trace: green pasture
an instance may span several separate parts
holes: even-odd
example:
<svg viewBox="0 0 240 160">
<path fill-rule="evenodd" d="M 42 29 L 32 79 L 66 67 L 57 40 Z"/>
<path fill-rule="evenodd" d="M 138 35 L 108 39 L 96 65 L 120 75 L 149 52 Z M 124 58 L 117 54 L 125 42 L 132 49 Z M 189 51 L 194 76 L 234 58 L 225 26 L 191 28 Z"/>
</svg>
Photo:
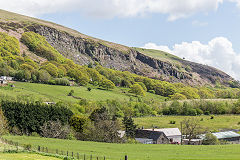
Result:
<svg viewBox="0 0 240 160">
<path fill-rule="evenodd" d="M 200 121 L 200 126 L 204 129 L 210 130 L 211 131 L 215 131 L 229 129 L 240 129 L 240 116 L 238 115 L 215 115 L 213 119 L 212 120 L 210 115 L 203 115 L 201 116 L 194 116 L 194 118 L 198 118 Z M 134 120 L 138 127 L 151 128 L 154 126 L 158 128 L 172 128 L 176 127 L 180 128 L 180 122 L 184 120 L 186 118 L 190 118 L 193 116 L 161 116 L 157 117 L 145 117 L 135 118 Z M 177 123 L 173 124 L 170 124 L 170 121 L 174 121 Z"/>
<path fill-rule="evenodd" d="M 110 99 L 111 100 L 117 100 L 121 101 L 125 100 L 129 100 L 130 98 L 131 97 L 136 99 L 133 94 L 128 93 L 129 88 L 120 88 L 116 87 L 115 89 L 111 90 L 105 90 L 97 88 L 93 86 L 91 86 L 92 90 L 88 91 L 87 87 L 81 86 L 67 86 L 51 85 L 34 83 L 20 82 L 16 82 L 14 83 L 15 87 L 14 88 L 8 87 L 0 87 L 0 94 L 14 97 L 18 97 L 22 99 L 24 98 L 31 97 L 31 99 L 33 99 L 37 100 L 41 99 L 44 101 L 52 101 L 56 102 L 60 101 L 69 102 L 77 102 L 80 100 L 77 98 L 81 98 L 94 101 L 98 101 Z M 161 96 L 154 94 L 150 93 L 146 93 L 145 97 L 142 98 L 145 100 L 152 100 L 157 101 L 159 102 L 164 101 L 165 98 Z M 74 94 L 75 98 L 73 97 L 67 96 L 68 94 L 71 90 L 74 90 Z"/>
<path fill-rule="evenodd" d="M 104 143 L 81 141 L 73 140 L 69 140 L 51 139 L 35 137 L 19 136 L 5 136 L 3 137 L 23 144 L 31 144 L 33 147 L 38 145 L 47 147 L 53 149 L 75 152 L 83 153 L 87 155 L 91 154 L 97 156 L 106 156 L 110 160 L 118 160 L 123 159 L 124 155 L 128 155 L 129 160 L 231 160 L 240 159 L 240 145 L 227 145 L 205 146 L 192 146 L 170 145 L 159 145 L 129 144 L 118 144 Z"/>
</svg>

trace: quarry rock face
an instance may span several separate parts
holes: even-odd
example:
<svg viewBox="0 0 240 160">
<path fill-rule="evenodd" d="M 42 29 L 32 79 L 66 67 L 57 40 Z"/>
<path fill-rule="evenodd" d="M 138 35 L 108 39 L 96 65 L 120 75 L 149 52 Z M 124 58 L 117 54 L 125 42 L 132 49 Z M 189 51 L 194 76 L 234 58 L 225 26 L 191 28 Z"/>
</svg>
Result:
<svg viewBox="0 0 240 160">
<path fill-rule="evenodd" d="M 195 85 L 213 84 L 217 81 L 221 83 L 225 83 L 233 79 L 225 73 L 212 67 L 191 62 L 185 60 L 181 60 L 182 65 L 191 67 L 191 72 L 184 72 L 180 71 L 169 62 L 165 62 L 145 55 L 131 48 L 126 52 L 116 49 L 107 46 L 99 42 L 95 42 L 90 39 L 85 38 L 78 36 L 74 36 L 66 32 L 63 32 L 53 28 L 41 25 L 35 25 L 28 27 L 29 30 L 37 33 L 45 37 L 49 43 L 63 55 L 68 58 L 73 60 L 76 63 L 82 65 L 86 65 L 94 61 L 99 63 L 105 67 L 123 71 L 127 71 L 152 78 L 156 79 L 165 80 L 172 82 L 181 82 L 186 84 Z"/>
<path fill-rule="evenodd" d="M 132 48 L 124 46 L 125 50 L 118 48 L 110 46 L 104 41 L 96 41 L 92 38 L 72 34 L 46 25 L 34 24 L 24 26 L 24 24 L 2 22 L 0 25 L 1 29 L 7 32 L 16 31 L 20 29 L 26 31 L 32 31 L 41 35 L 44 36 L 49 43 L 64 56 L 72 60 L 76 63 L 82 65 L 87 65 L 90 63 L 98 62 L 100 64 L 105 67 L 114 69 L 122 71 L 128 71 L 139 75 L 146 76 L 151 78 L 163 80 L 171 82 L 180 82 L 186 84 L 195 86 L 196 85 L 214 84 L 217 82 L 219 82 L 226 85 L 228 81 L 234 80 L 230 76 L 223 72 L 212 67 L 188 61 L 179 59 L 181 66 L 185 67 L 187 66 L 191 68 L 191 71 L 184 71 L 179 69 L 173 64 L 169 62 L 164 61 L 160 59 L 156 59 L 146 55 Z"/>
</svg>

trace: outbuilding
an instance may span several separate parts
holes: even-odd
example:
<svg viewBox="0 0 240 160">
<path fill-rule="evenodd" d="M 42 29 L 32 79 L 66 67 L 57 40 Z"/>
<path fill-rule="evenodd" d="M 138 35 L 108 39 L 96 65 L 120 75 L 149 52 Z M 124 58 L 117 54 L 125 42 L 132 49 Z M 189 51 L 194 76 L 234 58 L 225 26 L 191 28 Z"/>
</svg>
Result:
<svg viewBox="0 0 240 160">
<path fill-rule="evenodd" d="M 136 140 L 137 141 L 141 143 L 148 144 L 169 144 L 169 140 L 163 132 L 156 131 L 152 130 L 146 130 L 138 129 L 136 132 L 135 136 Z"/>
<path fill-rule="evenodd" d="M 153 130 L 159 132 L 163 132 L 167 138 L 168 138 L 170 143 L 176 143 L 180 144 L 181 142 L 181 133 L 179 129 L 177 128 L 163 128 L 161 129 L 144 129 L 147 130 Z"/>
</svg>

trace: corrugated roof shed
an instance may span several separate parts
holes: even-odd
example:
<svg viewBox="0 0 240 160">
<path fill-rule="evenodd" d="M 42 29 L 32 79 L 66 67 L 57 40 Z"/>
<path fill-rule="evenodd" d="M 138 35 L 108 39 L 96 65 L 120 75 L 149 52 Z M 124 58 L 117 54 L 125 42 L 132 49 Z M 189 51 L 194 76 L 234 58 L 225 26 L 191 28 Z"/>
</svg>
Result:
<svg viewBox="0 0 240 160">
<path fill-rule="evenodd" d="M 231 138 L 236 137 L 240 137 L 240 134 L 237 133 L 232 131 L 224 131 L 226 132 L 221 132 L 213 133 L 211 133 L 219 139 Z"/>
</svg>

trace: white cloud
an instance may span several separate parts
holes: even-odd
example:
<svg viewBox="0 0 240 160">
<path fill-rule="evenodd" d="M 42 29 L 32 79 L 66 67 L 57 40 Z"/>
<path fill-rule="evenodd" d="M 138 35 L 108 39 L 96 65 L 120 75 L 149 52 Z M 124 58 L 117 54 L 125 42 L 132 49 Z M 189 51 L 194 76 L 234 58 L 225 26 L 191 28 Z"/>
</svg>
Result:
<svg viewBox="0 0 240 160">
<path fill-rule="evenodd" d="M 194 41 L 190 43 L 186 42 L 182 42 L 181 44 L 176 44 L 172 47 L 172 51 L 168 46 L 159 46 L 153 43 L 148 43 L 142 48 L 155 49 L 162 50 L 173 54 L 178 56 L 182 58 L 184 57 L 188 60 L 200 63 L 209 65 L 217 68 L 227 73 L 236 79 L 240 80 L 240 54 L 236 53 L 233 48 L 232 44 L 227 38 L 221 37 L 216 37 L 210 41 L 206 44 L 202 44 L 202 43 L 198 41 Z"/>
<path fill-rule="evenodd" d="M 0 0 L 0 8 L 15 12 L 29 15 L 36 16 L 49 13 L 62 12 L 75 11 L 90 16 L 107 18 L 120 17 L 133 17 L 151 14 L 156 13 L 168 15 L 168 20 L 172 21 L 181 18 L 187 17 L 199 12 L 205 13 L 217 10 L 219 5 L 225 1 L 230 1 L 236 3 L 240 6 L 240 0 Z"/>
</svg>

